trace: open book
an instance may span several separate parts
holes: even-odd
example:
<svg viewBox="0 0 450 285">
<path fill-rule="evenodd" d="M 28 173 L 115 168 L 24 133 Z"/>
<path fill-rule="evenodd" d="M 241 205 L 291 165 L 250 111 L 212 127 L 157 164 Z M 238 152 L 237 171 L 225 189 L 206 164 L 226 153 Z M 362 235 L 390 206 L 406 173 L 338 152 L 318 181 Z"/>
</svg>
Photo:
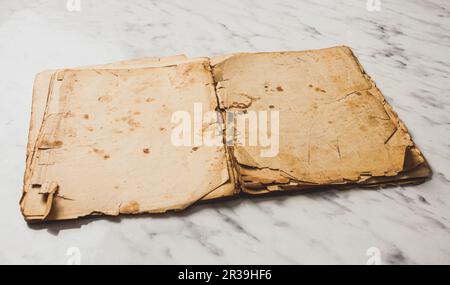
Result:
<svg viewBox="0 0 450 285">
<path fill-rule="evenodd" d="M 431 171 L 425 159 L 412 140 L 406 128 L 348 47 L 334 47 L 320 50 L 295 52 L 241 53 L 215 58 L 201 58 L 189 59 L 184 56 L 139 59 L 98 66 L 46 71 L 37 75 L 34 86 L 32 111 L 21 209 L 26 221 L 63 220 L 92 215 L 110 215 L 166 212 L 170 210 L 181 210 L 201 200 L 211 200 L 245 193 L 262 194 L 277 191 L 298 190 L 302 191 L 356 185 L 370 187 L 422 182 L 431 176 Z"/>
</svg>

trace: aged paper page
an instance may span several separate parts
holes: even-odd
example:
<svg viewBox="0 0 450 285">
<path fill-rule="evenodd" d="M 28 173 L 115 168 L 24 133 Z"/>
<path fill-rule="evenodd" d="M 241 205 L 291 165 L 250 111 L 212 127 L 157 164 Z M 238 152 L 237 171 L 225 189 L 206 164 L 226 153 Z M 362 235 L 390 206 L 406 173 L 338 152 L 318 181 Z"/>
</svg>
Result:
<svg viewBox="0 0 450 285">
<path fill-rule="evenodd" d="M 176 110 L 190 106 L 195 102 L 201 102 L 206 109 L 214 110 L 216 102 L 208 61 L 202 59 L 158 68 L 121 69 L 65 70 L 56 74 L 57 84 L 52 88 L 35 149 L 31 153 L 31 174 L 26 177 L 25 194 L 21 204 L 25 216 L 28 220 L 57 219 L 69 219 L 92 214 L 116 215 L 120 213 L 131 214 L 146 212 L 162 212 L 174 209 L 182 209 L 207 195 L 229 181 L 226 157 L 223 147 L 174 147 L 170 140 L 171 116 Z"/>
<path fill-rule="evenodd" d="M 46 105 L 49 91 L 52 87 L 53 83 L 58 81 L 52 76 L 60 70 L 50 70 L 39 73 L 36 77 L 33 89 L 32 109 L 30 123 L 27 151 L 27 164 L 25 174 L 25 181 L 31 172 L 30 166 L 32 155 L 30 155 L 35 147 L 37 141 L 37 137 L 41 126 Z M 177 55 L 173 56 L 158 58 L 142 58 L 123 61 L 110 64 L 76 68 L 77 69 L 90 69 L 94 68 L 99 69 L 118 68 L 123 69 L 127 69 L 143 67 L 155 67 L 174 64 L 178 64 L 189 59 L 183 55 Z M 237 192 L 231 176 L 229 183 L 226 183 L 203 198 L 203 200 L 209 200 L 233 195 Z M 227 162 L 229 166 L 229 171 L 232 172 L 230 162 Z"/>
<path fill-rule="evenodd" d="M 413 142 L 407 130 L 387 103 L 373 81 L 367 76 L 349 48 L 345 46 L 314 51 L 266 53 L 244 53 L 213 59 L 212 63 L 221 108 L 234 113 L 237 118 L 262 111 L 279 112 L 279 152 L 273 157 L 262 157 L 263 146 L 235 145 L 233 153 L 244 190 L 250 193 L 264 193 L 275 190 L 312 188 L 328 185 L 355 184 L 380 184 L 405 180 L 411 178 L 426 178 L 431 174 L 424 158 Z M 249 128 L 245 128 L 245 139 L 250 137 Z"/>
</svg>

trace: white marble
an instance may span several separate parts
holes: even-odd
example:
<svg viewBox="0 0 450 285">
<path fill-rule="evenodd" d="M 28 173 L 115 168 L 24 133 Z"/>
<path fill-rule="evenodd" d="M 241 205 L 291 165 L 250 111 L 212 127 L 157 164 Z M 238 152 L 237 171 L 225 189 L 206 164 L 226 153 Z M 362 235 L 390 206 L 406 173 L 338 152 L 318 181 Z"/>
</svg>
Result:
<svg viewBox="0 0 450 285">
<path fill-rule="evenodd" d="M 381 12 L 368 12 L 365 0 L 313 1 L 270 1 L 266 0 L 208 1 L 81 0 L 81 12 L 68 12 L 65 0 L 8 1 L 0 0 L 0 202 L 0 263 L 65 264 L 68 259 L 66 252 L 69 247 L 79 247 L 81 254 L 81 263 L 212 264 L 311 264 L 365 264 L 368 258 L 365 251 L 372 246 L 379 248 L 382 262 L 386 264 L 421 264 L 450 263 L 450 4 L 447 0 L 381 0 Z M 249 199 L 245 198 L 194 207 L 184 213 L 126 218 L 100 218 L 29 227 L 24 221 L 19 210 L 33 78 L 36 73 L 44 69 L 102 63 L 144 56 L 160 56 L 184 53 L 190 56 L 210 56 L 232 52 L 244 51 L 299 50 L 327 47 L 341 44 L 349 45 L 354 49 L 366 70 L 372 76 L 406 124 L 435 171 L 433 179 L 423 185 L 374 190 L 329 191 L 321 193 Z"/>
</svg>

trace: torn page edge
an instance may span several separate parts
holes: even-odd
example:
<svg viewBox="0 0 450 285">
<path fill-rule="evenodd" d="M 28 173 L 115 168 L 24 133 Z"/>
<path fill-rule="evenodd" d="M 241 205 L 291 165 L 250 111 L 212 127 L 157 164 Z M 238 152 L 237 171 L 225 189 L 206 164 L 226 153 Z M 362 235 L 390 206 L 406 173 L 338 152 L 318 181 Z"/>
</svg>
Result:
<svg viewBox="0 0 450 285">
<path fill-rule="evenodd" d="M 239 173 L 239 169 L 236 164 L 236 160 L 234 154 L 234 146 L 228 146 L 227 143 L 227 132 L 226 134 L 227 129 L 225 123 L 222 132 L 222 138 L 227 161 L 228 170 L 231 182 L 234 186 L 234 190 L 231 196 L 234 195 L 239 194 L 241 191 L 240 183 L 239 179 L 240 175 Z M 219 83 L 216 79 L 212 59 L 210 59 L 209 64 L 209 71 L 211 74 L 213 80 L 214 92 L 216 99 L 216 105 L 217 103 L 216 111 L 220 113 L 222 122 L 226 122 L 226 110 L 222 106 L 220 97 L 218 89 L 218 85 Z"/>
<path fill-rule="evenodd" d="M 376 97 L 380 101 L 381 101 L 386 112 L 391 119 L 393 123 L 405 133 L 408 137 L 411 143 L 410 147 L 413 152 L 414 150 L 427 166 L 430 173 L 429 178 L 431 178 L 433 173 L 425 157 L 415 143 L 410 134 L 406 126 L 403 122 L 398 115 L 388 103 L 385 98 L 376 84 L 372 79 L 366 72 L 358 59 L 351 48 L 346 46 L 343 46 L 349 53 L 355 61 L 363 74 L 369 80 L 373 87 L 377 91 L 376 94 L 371 94 Z"/>
<path fill-rule="evenodd" d="M 32 187 L 32 183 L 29 183 L 33 176 L 33 172 L 34 162 L 37 154 L 38 148 L 38 144 L 37 142 L 42 133 L 44 126 L 44 122 L 48 111 L 48 107 L 51 95 L 53 91 L 53 85 L 52 83 L 55 79 L 56 73 L 54 73 L 51 78 L 49 83 L 49 87 L 46 100 L 46 105 L 41 119 L 41 123 L 39 129 L 38 135 L 34 143 L 33 148 L 27 160 L 27 162 L 24 179 L 24 183 L 22 196 L 20 201 L 21 211 L 24 216 L 26 216 L 25 211 L 25 197 L 27 194 L 29 188 Z M 51 194 L 51 202 L 53 202 L 53 194 Z M 47 213 L 44 218 L 49 214 Z M 50 208 L 51 204 L 50 202 Z"/>
<path fill-rule="evenodd" d="M 31 185 L 32 189 L 36 189 L 38 192 L 27 192 L 24 196 L 24 201 L 32 201 L 36 204 L 36 202 L 41 201 L 40 205 L 35 205 L 34 205 L 32 210 L 28 209 L 23 209 L 23 214 L 27 221 L 42 221 L 46 219 L 50 213 L 53 204 L 54 198 L 57 193 L 59 185 L 55 182 L 46 182 L 42 184 Z"/>
</svg>

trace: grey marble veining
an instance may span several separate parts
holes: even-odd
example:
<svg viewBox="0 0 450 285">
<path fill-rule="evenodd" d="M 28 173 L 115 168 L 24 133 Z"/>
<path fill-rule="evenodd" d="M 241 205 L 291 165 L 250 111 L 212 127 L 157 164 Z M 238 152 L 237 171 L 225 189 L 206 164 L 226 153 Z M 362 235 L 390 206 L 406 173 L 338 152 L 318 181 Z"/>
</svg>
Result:
<svg viewBox="0 0 450 285">
<path fill-rule="evenodd" d="M 366 251 L 373 246 L 379 250 L 381 262 L 387 264 L 417 264 L 450 263 L 450 2 L 445 0 L 381 0 L 381 11 L 367 11 L 366 0 L 314 1 L 310 0 L 296 1 L 243 0 L 237 1 L 149 1 L 81 0 L 81 11 L 68 12 L 65 0 L 48 1 L 0 0 L 0 140 L 1 216 L 0 263 L 39 263 L 64 264 L 69 260 L 68 249 L 74 246 L 80 250 L 82 263 L 219 264 L 241 263 L 270 264 L 365 264 L 369 258 Z M 330 191 L 305 195 L 247 198 L 196 206 L 183 213 L 127 218 L 89 219 L 28 227 L 20 215 L 18 203 L 20 197 L 28 129 L 32 85 L 35 74 L 44 69 L 105 63 L 134 57 L 170 55 L 184 53 L 191 57 L 215 55 L 241 51 L 301 50 L 327 47 L 342 44 L 352 46 L 366 70 L 373 78 L 406 125 L 433 168 L 434 176 L 430 182 L 412 187 L 395 187 L 376 191 L 370 190 Z"/>
</svg>

